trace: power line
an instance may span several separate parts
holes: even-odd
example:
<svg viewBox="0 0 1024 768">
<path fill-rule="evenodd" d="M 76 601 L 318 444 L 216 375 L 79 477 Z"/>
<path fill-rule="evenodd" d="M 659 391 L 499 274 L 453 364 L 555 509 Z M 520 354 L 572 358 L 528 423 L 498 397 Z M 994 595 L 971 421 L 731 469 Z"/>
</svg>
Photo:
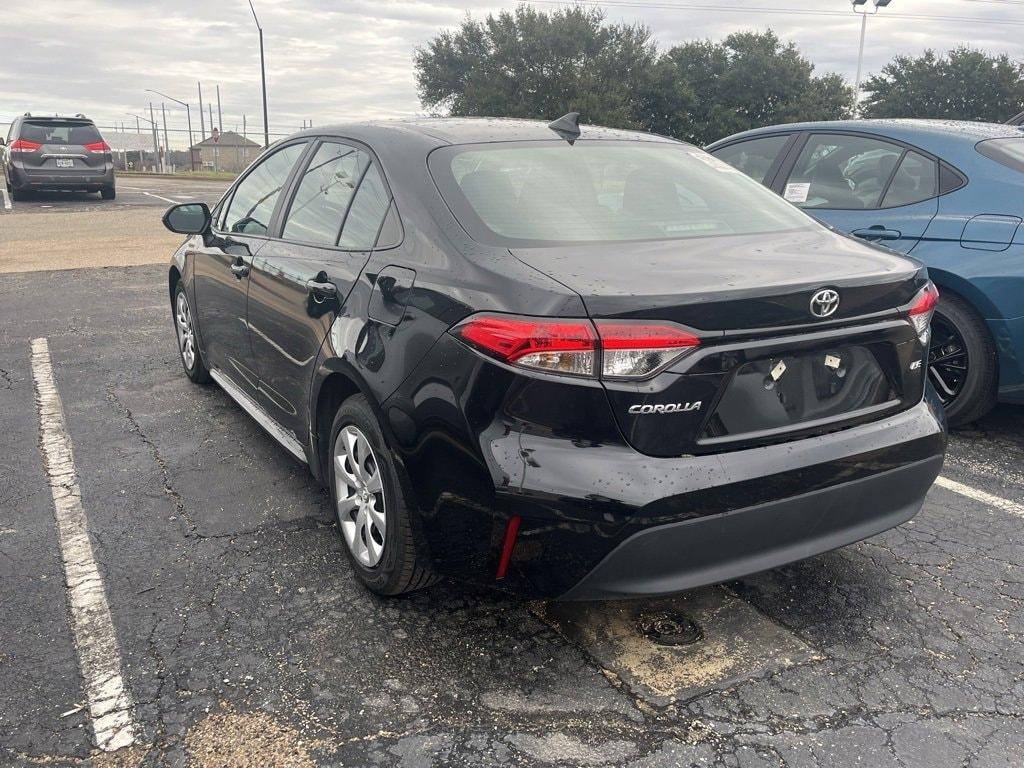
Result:
<svg viewBox="0 0 1024 768">
<path fill-rule="evenodd" d="M 642 2 L 627 2 L 623 0 L 527 0 L 531 4 L 554 5 L 583 5 L 595 7 L 612 7 L 657 10 L 701 10 L 770 15 L 835 17 L 849 19 L 854 15 L 847 11 L 836 11 L 771 7 L 741 6 L 743 7 L 708 4 L 669 2 L 660 2 L 649 0 Z M 1024 26 L 1024 20 L 984 19 L 960 16 L 887 12 L 884 17 L 934 21 L 952 21 L 966 23 Z M 1024 0 L 1018 0 L 1023 5 Z"/>
</svg>

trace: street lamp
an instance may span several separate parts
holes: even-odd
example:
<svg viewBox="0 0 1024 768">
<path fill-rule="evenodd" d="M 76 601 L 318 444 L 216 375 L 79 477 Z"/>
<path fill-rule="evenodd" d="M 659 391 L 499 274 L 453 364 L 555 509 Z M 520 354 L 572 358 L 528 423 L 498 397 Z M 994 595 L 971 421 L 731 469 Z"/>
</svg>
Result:
<svg viewBox="0 0 1024 768">
<path fill-rule="evenodd" d="M 266 87 L 265 74 L 265 67 L 263 37 L 263 31 L 256 15 L 252 0 L 248 0 L 259 34 L 261 71 L 262 97 L 264 128 L 265 148 L 269 146 L 269 136 Z"/>
<path fill-rule="evenodd" d="M 855 98 L 854 109 L 855 115 L 859 113 L 860 95 L 860 90 L 866 30 L 866 21 L 868 16 L 877 13 L 879 9 L 886 7 L 890 4 L 892 0 L 852 0 L 853 10 L 862 17 L 857 70 L 855 86 Z"/>
<path fill-rule="evenodd" d="M 186 107 L 189 137 L 189 146 L 190 164 L 193 171 L 195 170 L 194 163 L 194 158 L 192 157 L 193 137 L 190 114 L 190 107 L 188 103 L 176 99 L 154 89 L 144 89 L 148 92 L 157 94 L 173 102 L 177 103 Z"/>
</svg>

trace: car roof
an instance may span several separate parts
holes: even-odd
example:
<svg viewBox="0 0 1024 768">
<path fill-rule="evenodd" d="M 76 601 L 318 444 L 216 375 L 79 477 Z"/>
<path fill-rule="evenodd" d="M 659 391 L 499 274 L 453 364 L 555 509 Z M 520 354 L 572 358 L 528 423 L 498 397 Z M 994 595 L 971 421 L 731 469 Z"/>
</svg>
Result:
<svg viewBox="0 0 1024 768">
<path fill-rule="evenodd" d="M 422 117 L 414 118 L 346 123 L 321 126 L 295 135 L 338 135 L 371 141 L 374 135 L 412 133 L 427 138 L 438 145 L 483 143 L 510 141 L 535 141 L 559 139 L 545 121 L 510 118 L 476 117 Z M 673 139 L 650 133 L 614 129 L 580 123 L 581 140 L 622 140 L 667 143 L 680 143 Z"/>
<path fill-rule="evenodd" d="M 741 138 L 746 138 L 758 135 L 798 130 L 841 130 L 875 134 L 908 141 L 925 139 L 962 141 L 974 144 L 980 141 L 994 138 L 1021 137 L 1024 133 L 1020 127 L 998 123 L 970 121 L 913 119 L 858 119 L 853 120 L 806 122 L 768 126 L 736 134 L 715 142 L 710 146 L 716 146 Z"/>
</svg>

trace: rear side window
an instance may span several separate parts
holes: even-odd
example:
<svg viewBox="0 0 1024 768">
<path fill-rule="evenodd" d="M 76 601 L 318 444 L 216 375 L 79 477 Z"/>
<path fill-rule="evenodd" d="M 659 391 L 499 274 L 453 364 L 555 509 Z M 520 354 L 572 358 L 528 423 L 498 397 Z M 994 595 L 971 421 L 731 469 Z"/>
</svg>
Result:
<svg viewBox="0 0 1024 768">
<path fill-rule="evenodd" d="M 790 137 L 789 134 L 753 139 L 732 144 L 713 152 L 715 156 L 746 174 L 759 183 L 766 183 L 768 173 L 772 168 L 779 154 L 786 145 Z"/>
<path fill-rule="evenodd" d="M 886 208 L 907 205 L 923 201 L 933 197 L 937 194 L 938 164 L 933 160 L 913 151 L 907 151 L 895 173 L 882 201 L 882 207 Z"/>
<path fill-rule="evenodd" d="M 19 138 L 43 144 L 58 145 L 84 145 L 98 142 L 103 139 L 94 124 L 88 123 L 70 123 L 63 121 L 29 120 L 22 124 Z"/>
<path fill-rule="evenodd" d="M 276 203 L 293 167 L 306 147 L 304 142 L 287 146 L 275 152 L 259 162 L 237 186 L 225 216 L 225 229 L 231 233 L 263 235 L 267 233 Z"/>
<path fill-rule="evenodd" d="M 784 189 L 784 198 L 804 208 L 835 209 L 861 209 L 878 208 L 881 197 L 903 153 L 902 147 L 880 140 L 861 136 L 836 134 L 817 134 L 811 136 L 803 148 Z"/>
<path fill-rule="evenodd" d="M 350 202 L 369 161 L 368 153 L 351 146 L 335 142 L 325 142 L 320 147 L 304 171 L 289 211 L 282 235 L 287 240 L 334 246 L 337 242 Z"/>
<path fill-rule="evenodd" d="M 348 249 L 367 250 L 373 247 L 390 202 L 388 191 L 375 163 L 366 173 L 353 201 L 344 223 L 339 245 Z"/>
<path fill-rule="evenodd" d="M 992 139 L 981 142 L 976 146 L 977 151 L 983 155 L 1007 167 L 1024 173 L 1024 137 L 1019 138 L 1011 137 L 1012 138 Z"/>
</svg>

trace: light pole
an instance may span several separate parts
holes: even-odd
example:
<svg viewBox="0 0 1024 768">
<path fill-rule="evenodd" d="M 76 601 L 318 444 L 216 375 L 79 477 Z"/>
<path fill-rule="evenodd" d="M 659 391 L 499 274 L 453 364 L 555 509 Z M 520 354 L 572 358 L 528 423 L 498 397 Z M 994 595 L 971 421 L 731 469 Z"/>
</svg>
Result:
<svg viewBox="0 0 1024 768">
<path fill-rule="evenodd" d="M 263 37 L 263 31 L 253 6 L 252 0 L 248 0 L 259 34 L 261 73 L 262 96 L 265 148 L 269 146 L 269 137 L 268 118 L 264 52 Z"/>
<path fill-rule="evenodd" d="M 860 86 L 861 82 L 867 17 L 876 14 L 878 10 L 889 5 L 892 0 L 852 0 L 853 10 L 862 17 L 855 89 L 855 97 L 854 110 L 855 116 L 859 116 L 860 94 Z"/>
<path fill-rule="evenodd" d="M 195 171 L 194 160 L 192 156 L 193 137 L 190 113 L 190 107 L 188 103 L 176 99 L 154 89 L 144 89 L 148 92 L 157 94 L 173 102 L 177 103 L 186 107 L 189 138 L 189 147 L 190 165 L 192 170 Z"/>
</svg>

